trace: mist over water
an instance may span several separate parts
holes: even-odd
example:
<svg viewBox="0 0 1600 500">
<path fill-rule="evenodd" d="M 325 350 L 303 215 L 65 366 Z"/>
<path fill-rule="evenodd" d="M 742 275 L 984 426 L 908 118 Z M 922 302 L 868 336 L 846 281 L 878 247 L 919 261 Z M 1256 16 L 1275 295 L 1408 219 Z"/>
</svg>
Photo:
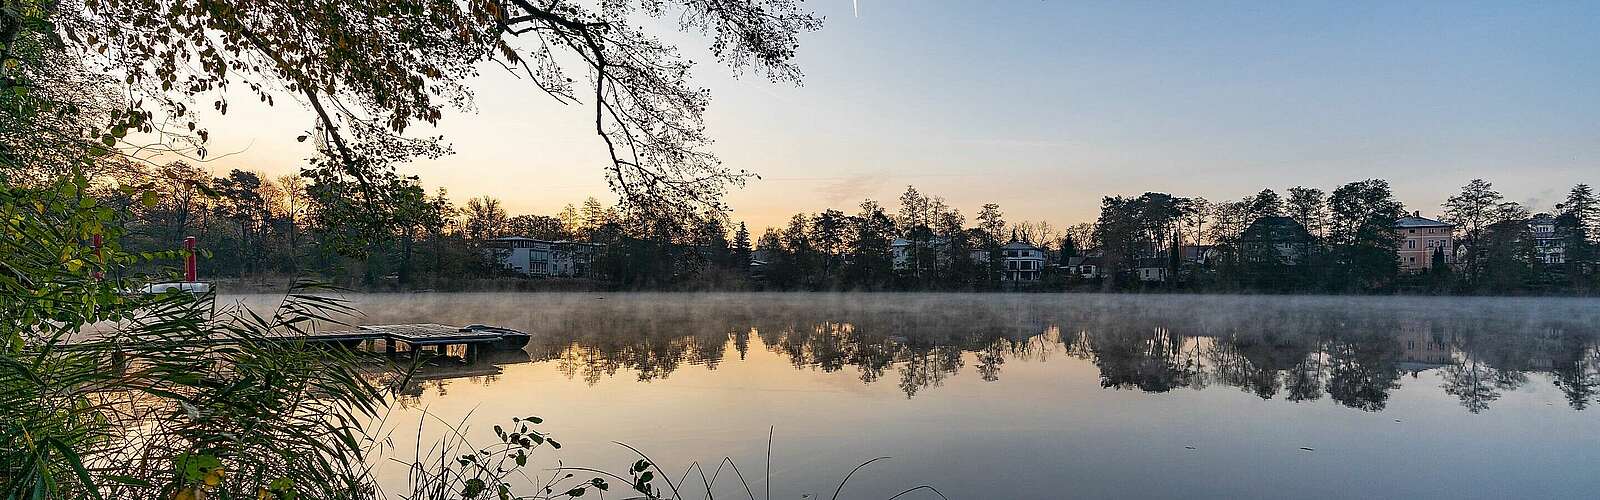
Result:
<svg viewBox="0 0 1600 500">
<path fill-rule="evenodd" d="M 1593 299 L 1022 294 L 351 294 L 362 324 L 429 322 L 457 325 L 480 323 L 515 328 L 535 335 L 524 352 L 498 353 L 474 364 L 430 366 L 397 403 L 384 431 L 411 439 L 419 421 L 467 422 L 472 433 L 492 440 L 491 426 L 515 416 L 539 415 L 566 446 L 549 461 L 622 469 L 634 458 L 612 440 L 639 446 L 670 471 L 733 457 L 760 496 L 768 427 L 774 427 L 773 498 L 827 495 L 854 465 L 877 456 L 893 456 L 856 474 L 844 498 L 884 498 L 917 484 L 933 484 L 954 498 L 1165 497 L 1583 497 L 1600 488 L 1600 421 L 1596 421 L 1600 373 L 1600 302 Z M 715 487 L 718 497 L 745 497 L 742 485 L 721 478 Z M 238 297 L 257 307 L 272 303 L 269 296 Z M 424 425 L 423 438 L 438 435 L 440 425 Z"/>
</svg>

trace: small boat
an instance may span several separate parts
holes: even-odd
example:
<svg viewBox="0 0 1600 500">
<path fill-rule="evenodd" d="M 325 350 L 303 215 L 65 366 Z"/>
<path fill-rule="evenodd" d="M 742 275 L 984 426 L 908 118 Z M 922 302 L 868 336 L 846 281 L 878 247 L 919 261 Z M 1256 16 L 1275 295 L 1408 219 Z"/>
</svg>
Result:
<svg viewBox="0 0 1600 500">
<path fill-rule="evenodd" d="M 140 294 L 151 295 L 167 293 L 173 291 L 195 294 L 201 294 L 210 293 L 214 287 L 208 282 L 190 281 L 174 282 L 151 283 L 137 289 L 136 292 Z"/>
</svg>

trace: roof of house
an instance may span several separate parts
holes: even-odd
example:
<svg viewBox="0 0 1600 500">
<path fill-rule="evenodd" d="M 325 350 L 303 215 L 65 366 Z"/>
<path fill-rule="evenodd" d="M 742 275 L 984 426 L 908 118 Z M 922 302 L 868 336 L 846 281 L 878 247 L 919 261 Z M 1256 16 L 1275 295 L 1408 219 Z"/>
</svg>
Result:
<svg viewBox="0 0 1600 500">
<path fill-rule="evenodd" d="M 1193 260 L 1203 257 L 1208 253 L 1214 250 L 1214 245 L 1184 245 L 1179 247 L 1180 255 L 1185 259 Z"/>
<path fill-rule="evenodd" d="M 1042 250 L 1041 248 L 1026 242 L 1015 240 L 1013 240 L 1000 248 L 1003 250 Z"/>
<path fill-rule="evenodd" d="M 1402 217 L 1396 220 L 1393 227 L 1400 228 L 1440 227 L 1454 227 L 1454 225 L 1449 223 L 1423 217 L 1414 213 L 1413 215 Z"/>
<path fill-rule="evenodd" d="M 1078 256 L 1074 257 L 1069 257 L 1067 265 L 1070 266 L 1099 266 L 1102 264 L 1103 258 L 1098 256 Z"/>
<path fill-rule="evenodd" d="M 1275 216 L 1265 216 L 1255 220 L 1250 226 L 1241 233 L 1240 237 L 1241 241 L 1305 241 L 1311 239 L 1311 235 L 1303 225 L 1289 217 Z"/>
<path fill-rule="evenodd" d="M 1167 268 L 1170 264 L 1169 259 L 1158 257 L 1151 257 L 1149 258 L 1142 258 L 1138 259 L 1136 267 L 1139 268 Z"/>
<path fill-rule="evenodd" d="M 949 239 L 941 236 L 933 236 L 927 242 L 928 244 L 934 246 L 940 246 L 945 245 Z M 903 247 L 912 245 L 912 242 L 903 238 L 895 238 L 890 245 L 892 247 Z"/>
</svg>

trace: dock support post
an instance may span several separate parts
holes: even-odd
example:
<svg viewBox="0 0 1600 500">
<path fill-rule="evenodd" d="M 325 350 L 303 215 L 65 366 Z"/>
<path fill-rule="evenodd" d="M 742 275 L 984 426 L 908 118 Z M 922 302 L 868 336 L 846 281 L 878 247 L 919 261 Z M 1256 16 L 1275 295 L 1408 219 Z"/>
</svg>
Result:
<svg viewBox="0 0 1600 500">
<path fill-rule="evenodd" d="M 394 356 L 396 351 L 395 346 L 395 340 L 391 338 L 384 339 L 385 347 L 385 352 L 387 356 Z"/>
</svg>

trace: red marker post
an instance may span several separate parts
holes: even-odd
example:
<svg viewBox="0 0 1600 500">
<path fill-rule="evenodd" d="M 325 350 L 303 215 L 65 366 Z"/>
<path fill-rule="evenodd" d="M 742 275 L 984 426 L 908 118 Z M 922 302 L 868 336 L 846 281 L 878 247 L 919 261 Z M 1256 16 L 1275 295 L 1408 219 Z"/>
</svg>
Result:
<svg viewBox="0 0 1600 500">
<path fill-rule="evenodd" d="M 185 282 L 193 282 L 197 281 L 197 269 L 195 248 L 196 244 L 196 239 L 192 236 L 187 236 L 184 241 L 185 253 Z"/>
<path fill-rule="evenodd" d="M 105 262 L 102 257 L 102 235 L 98 234 L 92 235 L 92 242 L 95 258 L 96 267 L 93 273 L 94 279 L 103 279 L 104 275 L 103 274 L 101 265 Z"/>
</svg>

